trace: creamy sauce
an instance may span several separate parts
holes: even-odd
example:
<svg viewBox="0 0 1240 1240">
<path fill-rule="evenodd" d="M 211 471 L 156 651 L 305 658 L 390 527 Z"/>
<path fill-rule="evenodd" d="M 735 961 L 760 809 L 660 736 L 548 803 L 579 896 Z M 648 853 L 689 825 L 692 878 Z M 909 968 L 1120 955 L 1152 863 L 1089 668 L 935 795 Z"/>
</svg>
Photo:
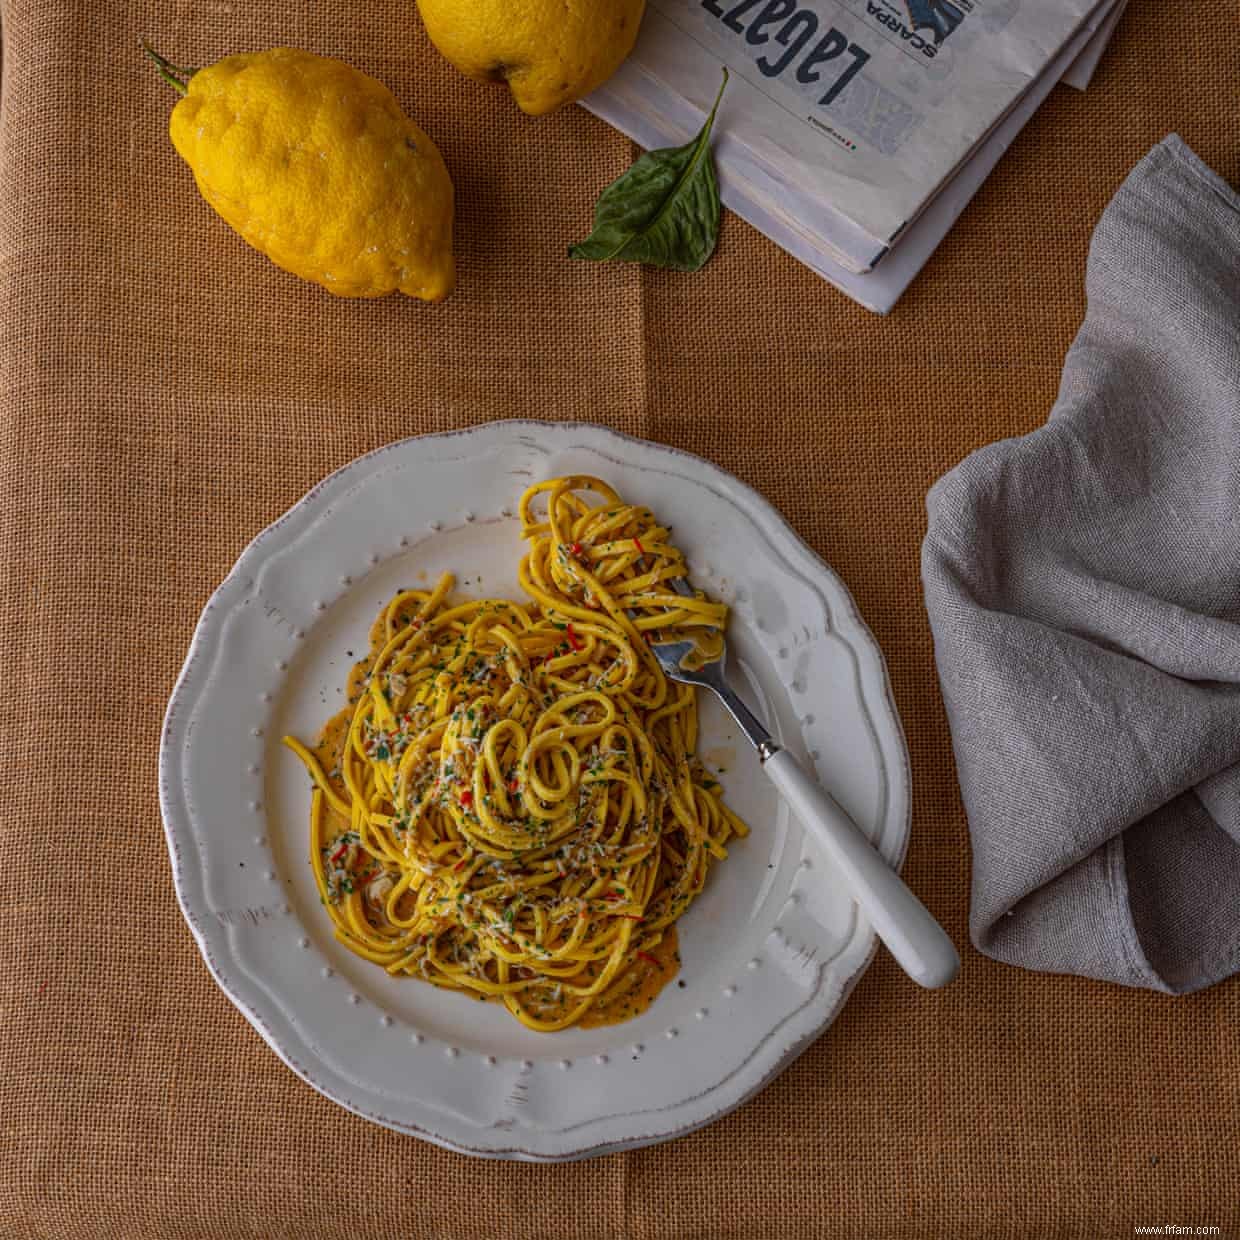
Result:
<svg viewBox="0 0 1240 1240">
<path fill-rule="evenodd" d="M 721 745 L 701 752 L 699 756 L 702 762 L 709 767 L 725 772 L 733 767 L 737 760 L 737 751 L 734 745 Z"/>
<path fill-rule="evenodd" d="M 636 1017 L 648 1009 L 660 992 L 677 974 L 680 964 L 677 929 L 674 924 L 666 929 L 661 942 L 645 954 L 649 959 L 638 958 L 626 973 L 625 981 L 631 981 L 631 986 L 588 1010 L 577 1023 L 579 1027 L 588 1028 L 621 1023 Z"/>
</svg>

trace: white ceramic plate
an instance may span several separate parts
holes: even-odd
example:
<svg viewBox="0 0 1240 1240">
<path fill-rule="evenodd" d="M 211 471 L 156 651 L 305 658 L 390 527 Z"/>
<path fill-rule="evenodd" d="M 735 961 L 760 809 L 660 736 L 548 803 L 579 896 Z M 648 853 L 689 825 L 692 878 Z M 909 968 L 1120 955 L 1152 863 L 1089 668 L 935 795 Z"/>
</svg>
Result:
<svg viewBox="0 0 1240 1240">
<path fill-rule="evenodd" d="M 901 864 L 908 837 L 910 793 L 907 753 L 880 653 L 842 584 L 756 493 L 700 458 L 584 425 L 508 422 L 399 443 L 365 456 L 328 478 L 250 545 L 204 611 L 168 710 L 160 758 L 161 803 L 181 905 L 215 979 L 285 1062 L 332 1100 L 378 1123 L 478 1156 L 554 1161 L 590 1156 L 678 1136 L 723 1115 L 764 1085 L 830 1023 L 873 954 L 873 933 L 713 701 L 703 701 L 702 757 L 722 774 L 728 801 L 752 826 L 681 923 L 682 974 L 638 1020 L 612 1027 L 538 1035 L 519 1026 L 501 1008 L 383 973 L 334 942 L 307 863 L 308 782 L 298 761 L 278 743 L 285 731 L 310 738 L 340 705 L 343 681 L 382 603 L 397 589 L 455 570 L 462 593 L 517 596 L 518 496 L 531 481 L 569 473 L 595 473 L 672 525 L 696 584 L 734 607 L 728 635 L 736 681 L 784 744 L 808 760 L 892 864 Z"/>
</svg>

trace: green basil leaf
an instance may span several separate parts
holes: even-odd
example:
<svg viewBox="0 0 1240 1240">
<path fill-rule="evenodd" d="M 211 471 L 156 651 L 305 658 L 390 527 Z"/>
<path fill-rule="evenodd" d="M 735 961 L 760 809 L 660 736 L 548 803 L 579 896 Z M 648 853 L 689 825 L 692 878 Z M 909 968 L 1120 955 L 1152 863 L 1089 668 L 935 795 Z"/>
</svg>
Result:
<svg viewBox="0 0 1240 1240">
<path fill-rule="evenodd" d="M 713 254 L 717 240 L 720 215 L 719 191 L 710 146 L 711 129 L 728 77 L 726 68 L 720 90 L 701 132 L 686 146 L 653 150 L 642 155 L 628 171 L 604 190 L 596 205 L 593 231 L 586 240 L 569 248 L 569 257 L 594 261 L 630 261 L 682 271 L 698 271 Z"/>
</svg>

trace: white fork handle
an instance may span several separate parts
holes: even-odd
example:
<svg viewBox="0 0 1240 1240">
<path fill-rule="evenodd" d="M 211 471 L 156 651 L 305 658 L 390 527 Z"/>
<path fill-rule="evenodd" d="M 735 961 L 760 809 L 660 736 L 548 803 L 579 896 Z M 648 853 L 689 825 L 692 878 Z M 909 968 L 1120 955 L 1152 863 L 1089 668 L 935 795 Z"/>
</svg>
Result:
<svg viewBox="0 0 1240 1240">
<path fill-rule="evenodd" d="M 853 895 L 881 939 L 907 974 L 925 988 L 939 988 L 951 982 L 959 972 L 960 960 L 953 943 L 935 919 L 876 850 L 843 809 L 788 751 L 781 748 L 770 754 L 762 766 L 803 826 L 814 834 L 849 885 Z"/>
</svg>

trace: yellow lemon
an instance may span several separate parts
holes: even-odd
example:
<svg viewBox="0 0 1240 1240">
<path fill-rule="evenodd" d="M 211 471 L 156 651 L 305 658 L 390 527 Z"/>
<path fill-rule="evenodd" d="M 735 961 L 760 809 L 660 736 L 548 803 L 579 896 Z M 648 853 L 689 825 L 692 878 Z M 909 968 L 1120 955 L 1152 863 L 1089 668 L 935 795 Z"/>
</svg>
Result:
<svg viewBox="0 0 1240 1240">
<path fill-rule="evenodd" d="M 453 186 L 443 159 L 429 136 L 404 114 L 388 87 L 345 63 L 298 50 L 281 48 L 231 56 L 200 70 L 182 70 L 152 53 L 162 75 L 184 95 L 171 114 L 171 141 L 191 169 L 204 199 L 248 242 L 282 268 L 343 297 L 379 297 L 396 290 L 427 301 L 442 301 L 453 289 L 455 272 L 452 250 Z"/>
<path fill-rule="evenodd" d="M 612 75 L 632 50 L 645 7 L 645 0 L 417 0 L 427 33 L 440 52 L 462 72 L 482 80 L 507 81 L 519 108 L 532 115 L 541 115 L 593 91 Z"/>
</svg>

